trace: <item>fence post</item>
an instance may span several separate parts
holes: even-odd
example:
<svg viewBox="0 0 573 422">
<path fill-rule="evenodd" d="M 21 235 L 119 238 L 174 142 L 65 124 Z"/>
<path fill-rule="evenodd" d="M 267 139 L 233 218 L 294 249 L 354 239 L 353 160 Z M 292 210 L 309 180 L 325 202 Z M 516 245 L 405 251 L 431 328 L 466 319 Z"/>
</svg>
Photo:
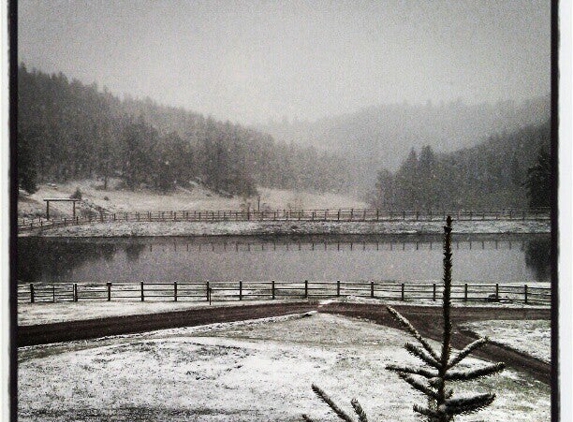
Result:
<svg viewBox="0 0 573 422">
<path fill-rule="evenodd" d="M 242 281 L 239 281 L 239 300 L 242 300 L 242 295 L 243 297 L 242 291 L 243 287 L 242 286 Z"/>
<path fill-rule="evenodd" d="M 272 298 L 274 301 L 275 297 L 275 282 L 274 279 L 271 283 L 271 288 Z"/>
<path fill-rule="evenodd" d="M 468 298 L 468 285 L 469 284 L 465 283 L 464 288 L 464 302 L 467 302 Z"/>
<path fill-rule="evenodd" d="M 175 280 L 174 285 L 174 301 L 177 302 L 178 300 L 178 298 L 177 283 Z"/>
<path fill-rule="evenodd" d="M 52 301 L 54 304 L 56 300 L 55 299 L 55 286 L 56 285 L 52 284 Z"/>
<path fill-rule="evenodd" d="M 34 285 L 32 284 L 30 284 L 30 298 L 31 302 L 29 303 L 35 303 L 35 294 Z"/>
<path fill-rule="evenodd" d="M 404 301 L 405 299 L 405 283 L 402 283 L 401 286 L 401 300 Z"/>
<path fill-rule="evenodd" d="M 374 282 L 371 282 L 370 285 L 370 297 L 373 298 L 374 298 Z"/>
<path fill-rule="evenodd" d="M 528 304 L 528 285 L 524 285 L 524 303 L 527 304 Z"/>
<path fill-rule="evenodd" d="M 78 302 L 78 287 L 77 283 L 74 283 L 73 286 L 73 300 L 74 302 Z"/>
<path fill-rule="evenodd" d="M 141 300 L 143 303 L 144 299 L 144 282 L 142 282 L 140 283 L 141 291 Z"/>
<path fill-rule="evenodd" d="M 210 303 L 211 303 L 211 299 L 210 284 L 209 282 L 206 282 L 206 300 Z"/>
<path fill-rule="evenodd" d="M 113 283 L 110 282 L 106 283 L 107 287 L 107 301 L 111 301 L 111 290 L 112 284 Z"/>
<path fill-rule="evenodd" d="M 340 282 L 338 279 L 337 284 L 337 297 L 340 297 Z"/>
<path fill-rule="evenodd" d="M 499 285 L 500 284 L 496 283 L 495 288 L 495 300 L 498 301 L 499 299 Z"/>
<path fill-rule="evenodd" d="M 433 301 L 436 301 L 436 292 L 437 288 L 436 283 L 433 283 Z"/>
<path fill-rule="evenodd" d="M 308 298 L 308 280 L 305 280 L 305 298 Z"/>
</svg>

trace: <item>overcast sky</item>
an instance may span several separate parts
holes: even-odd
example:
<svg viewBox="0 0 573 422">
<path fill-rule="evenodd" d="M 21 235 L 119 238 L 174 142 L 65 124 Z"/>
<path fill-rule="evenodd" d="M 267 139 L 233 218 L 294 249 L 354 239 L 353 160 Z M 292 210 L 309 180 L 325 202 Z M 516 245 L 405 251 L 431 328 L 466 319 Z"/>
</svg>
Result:
<svg viewBox="0 0 573 422">
<path fill-rule="evenodd" d="M 89 0 L 18 0 L 18 61 L 46 72 L 60 72 L 86 83 L 96 82 L 118 95 L 148 96 L 164 104 L 184 107 L 193 111 L 241 123 L 262 122 L 283 117 L 313 120 L 324 116 L 352 112 L 366 106 L 400 102 L 419 103 L 449 101 L 460 98 L 467 103 L 513 99 L 518 101 L 550 92 L 550 0 L 446 0 L 301 1 Z"/>
</svg>

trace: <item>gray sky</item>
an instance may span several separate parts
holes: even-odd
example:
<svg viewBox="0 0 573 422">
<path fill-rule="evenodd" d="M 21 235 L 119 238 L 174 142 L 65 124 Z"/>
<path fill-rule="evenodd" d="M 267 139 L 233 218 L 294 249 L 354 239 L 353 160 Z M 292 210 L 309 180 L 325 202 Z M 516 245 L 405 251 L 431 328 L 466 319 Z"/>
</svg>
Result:
<svg viewBox="0 0 573 422">
<path fill-rule="evenodd" d="M 293 118 L 313 120 L 324 116 L 351 112 L 370 105 L 401 102 L 418 103 L 450 101 L 460 98 L 467 103 L 512 99 L 519 100 L 550 93 L 550 0 L 439 0 L 309 1 L 91 0 L 19 0 L 18 45 L 19 62 L 46 72 L 60 72 L 86 83 L 96 82 L 116 94 L 126 93 L 139 97 L 148 96 L 163 104 L 179 106 L 207 115 L 242 123 L 264 122 L 268 119 Z"/>
</svg>

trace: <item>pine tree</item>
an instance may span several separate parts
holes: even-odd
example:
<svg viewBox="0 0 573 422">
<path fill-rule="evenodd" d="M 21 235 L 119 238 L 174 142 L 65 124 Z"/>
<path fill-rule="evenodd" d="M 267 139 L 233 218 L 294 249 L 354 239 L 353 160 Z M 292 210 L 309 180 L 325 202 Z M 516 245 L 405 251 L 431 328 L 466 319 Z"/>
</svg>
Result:
<svg viewBox="0 0 573 422">
<path fill-rule="evenodd" d="M 31 194 L 37 191 L 37 175 L 35 155 L 27 135 L 20 132 L 18 132 L 17 155 L 17 178 L 19 187 L 27 192 Z"/>
<path fill-rule="evenodd" d="M 551 158 L 549 153 L 545 150 L 541 149 L 538 154 L 537 160 L 534 166 L 528 169 L 525 184 L 529 201 L 529 205 L 532 209 L 545 207 L 549 207 L 551 204 Z"/>
<path fill-rule="evenodd" d="M 443 330 L 441 346 L 439 351 L 435 350 L 430 344 L 412 325 L 409 321 L 389 305 L 388 310 L 397 322 L 416 339 L 419 344 L 406 343 L 405 347 L 408 352 L 423 362 L 425 366 L 410 366 L 388 365 L 387 369 L 395 372 L 405 381 L 415 389 L 427 396 L 428 406 L 413 405 L 413 411 L 425 417 L 427 422 L 452 422 L 455 416 L 474 413 L 490 405 L 495 400 L 495 394 L 491 393 L 479 394 L 466 397 L 454 397 L 450 384 L 454 382 L 460 382 L 473 380 L 497 373 L 504 369 L 504 363 L 490 364 L 476 369 L 456 370 L 455 367 L 472 352 L 487 343 L 487 338 L 481 338 L 471 343 L 452 357 L 451 348 L 452 325 L 450 315 L 451 308 L 452 258 L 451 245 L 452 219 L 448 215 L 444 232 L 444 253 L 443 264 L 444 268 L 442 305 L 443 319 Z M 330 407 L 340 420 L 347 422 L 367 422 L 368 418 L 356 398 L 351 401 L 357 420 L 340 408 L 325 392 L 313 384 L 312 389 L 318 397 Z M 303 420 L 307 422 L 314 421 L 308 416 L 303 414 Z"/>
</svg>

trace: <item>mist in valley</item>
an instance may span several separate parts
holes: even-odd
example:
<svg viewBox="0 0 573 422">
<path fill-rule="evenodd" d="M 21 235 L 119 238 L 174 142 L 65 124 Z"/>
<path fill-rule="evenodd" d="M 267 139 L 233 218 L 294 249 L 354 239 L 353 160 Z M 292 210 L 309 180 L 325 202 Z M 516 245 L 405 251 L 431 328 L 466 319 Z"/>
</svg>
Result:
<svg viewBox="0 0 573 422">
<path fill-rule="evenodd" d="M 343 194 L 358 197 L 376 206 L 436 207 L 446 191 L 463 186 L 445 198 L 447 206 L 527 206 L 526 176 L 542 150 L 548 150 L 550 127 L 551 35 L 550 4 L 544 1 L 474 2 L 361 1 L 356 3 L 320 1 L 267 2 L 99 1 L 51 1 L 23 0 L 18 3 L 19 151 L 21 173 L 34 183 L 117 176 L 124 178 L 126 189 L 149 188 L 164 192 L 198 183 L 221 195 L 255 196 L 259 187 Z M 405 179 L 425 179 L 419 186 L 406 186 Z"/>
</svg>

